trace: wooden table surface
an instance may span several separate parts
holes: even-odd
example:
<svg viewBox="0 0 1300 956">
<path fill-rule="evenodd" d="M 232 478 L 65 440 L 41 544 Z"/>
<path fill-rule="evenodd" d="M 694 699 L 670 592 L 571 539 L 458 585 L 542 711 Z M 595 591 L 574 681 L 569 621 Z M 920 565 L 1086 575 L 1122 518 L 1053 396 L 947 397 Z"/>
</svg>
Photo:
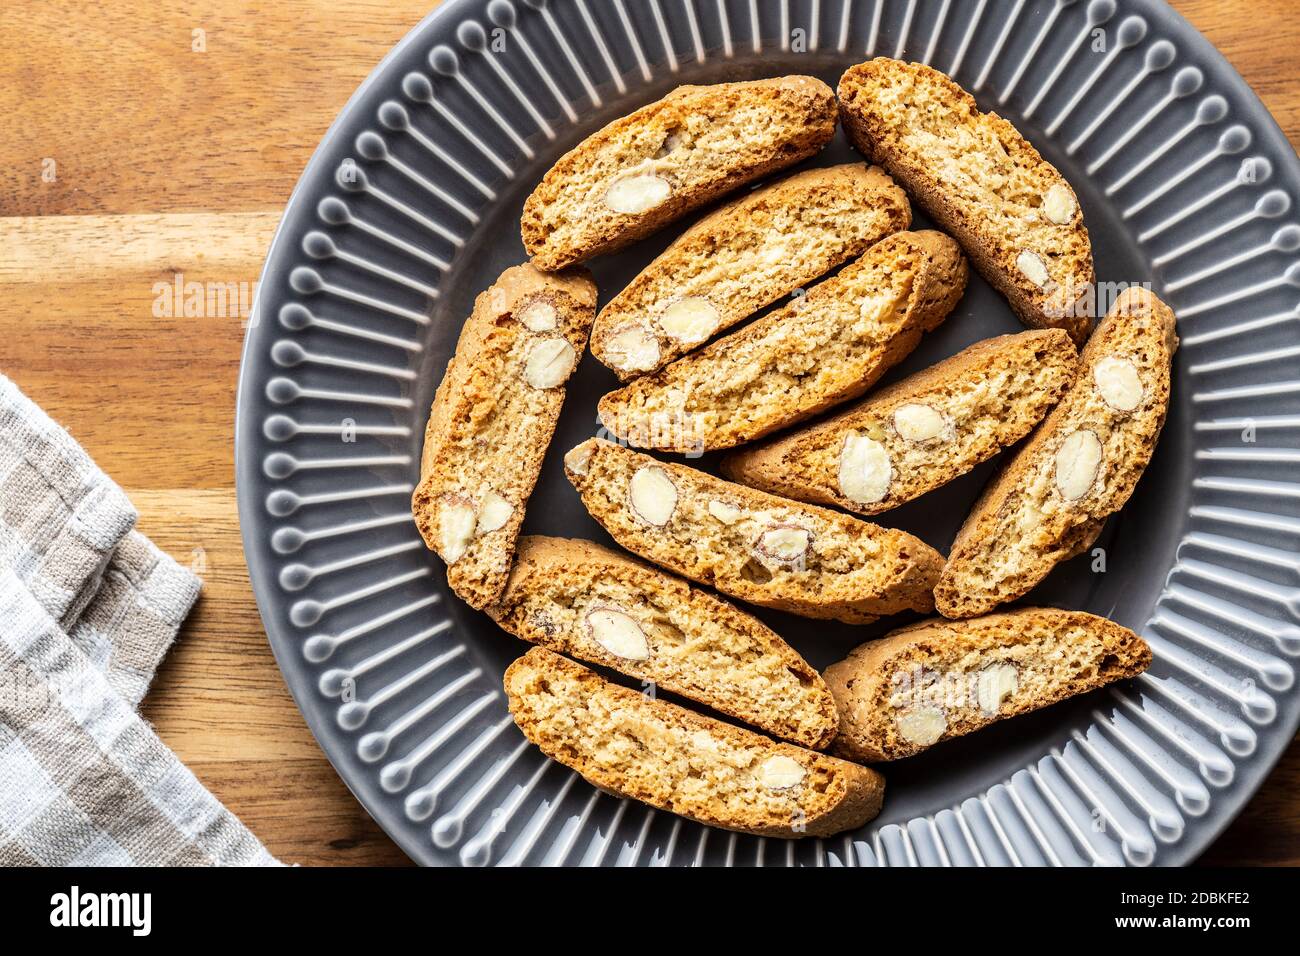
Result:
<svg viewBox="0 0 1300 956">
<path fill-rule="evenodd" d="M 287 197 L 328 124 L 372 67 L 427 11 L 433 0 L 286 0 L 258 5 L 244 0 L 123 0 L 97 5 L 78 0 L 6 0 L 0 8 L 0 89 L 8 112 L 0 155 L 0 368 L 68 429 L 127 490 L 141 513 L 140 528 L 172 554 L 204 571 L 205 592 L 146 700 L 145 715 L 200 779 L 285 861 L 306 864 L 403 864 L 407 859 L 366 814 L 326 762 L 293 703 L 268 649 L 242 560 L 233 483 L 234 391 L 244 330 L 240 317 L 155 317 L 155 284 L 182 272 L 186 281 L 253 283 Z M 1294 143 L 1300 141 L 1300 27 L 1292 0 L 1176 0 L 1174 5 L 1217 44 L 1272 110 Z M 1217 864 L 1300 863 L 1300 746 L 1293 745 L 1261 792 L 1203 860 Z"/>
</svg>

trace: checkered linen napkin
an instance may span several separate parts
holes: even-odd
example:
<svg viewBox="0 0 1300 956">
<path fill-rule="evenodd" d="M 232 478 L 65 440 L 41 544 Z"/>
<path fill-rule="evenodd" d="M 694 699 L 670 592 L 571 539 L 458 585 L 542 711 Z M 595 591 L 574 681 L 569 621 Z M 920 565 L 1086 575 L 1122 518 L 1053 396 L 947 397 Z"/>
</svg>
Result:
<svg viewBox="0 0 1300 956">
<path fill-rule="evenodd" d="M 103 474 L 74 440 L 0 374 L 0 865 L 272 865 L 276 862 L 249 831 L 209 793 L 152 731 L 135 709 L 199 592 L 200 581 L 133 529 L 137 514 L 122 490 Z"/>
</svg>

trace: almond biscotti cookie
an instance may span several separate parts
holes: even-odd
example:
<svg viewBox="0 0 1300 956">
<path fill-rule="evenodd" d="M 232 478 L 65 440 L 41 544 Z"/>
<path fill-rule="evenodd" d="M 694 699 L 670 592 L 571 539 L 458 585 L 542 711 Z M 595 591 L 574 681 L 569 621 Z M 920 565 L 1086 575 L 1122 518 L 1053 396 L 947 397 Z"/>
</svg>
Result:
<svg viewBox="0 0 1300 956">
<path fill-rule="evenodd" d="M 1055 565 L 1086 550 L 1097 537 L 1106 518 L 1126 504 L 1151 457 L 1166 418 L 1170 394 L 1171 362 L 1177 343 L 1174 313 L 1151 292 L 1134 288 L 1122 293 L 1083 351 L 1074 382 L 1059 403 L 1000 474 L 988 486 L 959 531 L 935 594 L 938 611 L 950 618 L 972 617 L 1023 595 L 1042 580 Z"/>
<path fill-rule="evenodd" d="M 534 648 L 507 668 L 504 681 L 510 713 L 525 736 L 549 756 L 576 771 L 596 787 L 708 825 L 763 836 L 790 838 L 828 836 L 860 826 L 880 813 L 885 780 L 876 772 L 849 762 L 770 739 L 609 682 L 592 671 L 543 648 Z"/>
<path fill-rule="evenodd" d="M 924 333 L 940 325 L 965 291 L 967 265 L 956 242 L 939 232 L 900 232 L 875 244 L 863 256 L 788 306 L 602 398 L 597 411 L 606 428 L 632 445 L 669 451 L 694 452 L 725 449 L 757 439 L 864 393 L 882 374 L 912 352 Z"/>
<path fill-rule="evenodd" d="M 754 448 L 741 449 L 724 460 L 721 469 L 729 479 L 796 500 L 839 506 L 866 516 L 886 511 L 946 484 L 1025 437 L 1047 413 L 1073 379 L 1078 356 L 1066 332 L 1052 328 L 1002 336 L 976 343 L 957 355 L 882 390 L 857 405 L 819 423 Z"/>
<path fill-rule="evenodd" d="M 756 81 L 680 87 L 666 97 L 606 126 L 563 156 L 547 174 L 525 203 L 521 224 L 523 243 L 539 269 L 555 270 L 622 247 L 742 185 L 789 166 L 818 152 L 834 135 L 838 113 L 833 90 L 812 76 L 790 76 Z"/>
<path fill-rule="evenodd" d="M 535 644 L 620 671 L 696 701 L 768 733 L 814 749 L 824 749 L 835 735 L 838 720 L 833 700 L 821 676 L 774 632 L 755 618 L 681 580 L 588 541 L 526 536 L 519 543 L 516 562 L 505 592 L 489 612 L 506 631 Z"/>
<path fill-rule="evenodd" d="M 625 380 L 654 371 L 865 250 L 881 238 L 909 227 L 912 216 L 906 195 L 882 170 L 859 163 L 805 171 L 767 186 L 722 207 L 686 231 L 598 314 L 591 336 L 591 353 Z"/>
<path fill-rule="evenodd" d="M 944 559 L 924 542 L 901 531 L 883 528 L 835 512 L 794 502 L 728 482 L 684 465 L 662 462 L 601 439 L 589 439 L 565 455 L 565 470 L 587 509 L 623 547 L 671 571 L 747 602 L 816 618 L 864 624 L 893 613 L 931 610 L 933 586 Z"/>
<path fill-rule="evenodd" d="M 996 721 L 1026 713 L 1143 672 L 1151 662 L 1151 651 L 1143 640 L 1127 628 L 1088 613 L 1041 608 L 1028 608 L 962 621 L 934 619 L 897 630 L 882 639 L 865 643 L 828 669 L 825 675 L 840 708 L 841 726 L 833 751 L 847 758 L 865 762 L 887 761 L 911 756 L 939 742 L 976 731 Z"/>
<path fill-rule="evenodd" d="M 447 564 L 448 583 L 468 604 L 481 609 L 495 601 L 505 586 L 519 529 L 564 399 L 565 385 L 585 347 L 596 304 L 596 287 L 584 270 L 548 275 L 527 264 L 506 270 L 492 287 L 478 296 L 434 400 L 426 432 L 421 469 L 422 479 L 413 496 L 413 512 L 422 538 Z"/>
<path fill-rule="evenodd" d="M 846 131 L 854 146 L 897 179 L 940 226 L 959 240 L 981 274 L 1006 297 L 1021 320 L 1029 327 L 1063 327 L 1081 345 L 1092 325 L 1094 271 L 1089 237 L 1077 198 L 1069 184 L 1008 121 L 992 113 L 981 113 L 972 97 L 945 74 L 921 64 L 878 58 L 849 69 L 837 88 Z"/>
</svg>

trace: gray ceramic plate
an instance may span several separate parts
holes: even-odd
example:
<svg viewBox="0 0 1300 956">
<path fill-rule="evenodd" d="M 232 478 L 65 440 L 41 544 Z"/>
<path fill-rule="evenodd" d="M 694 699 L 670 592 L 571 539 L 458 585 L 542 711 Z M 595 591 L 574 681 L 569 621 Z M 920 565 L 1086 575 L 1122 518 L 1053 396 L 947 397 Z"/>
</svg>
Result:
<svg viewBox="0 0 1300 956">
<path fill-rule="evenodd" d="M 414 859 L 424 863 L 707 864 L 1175 864 L 1192 860 L 1234 816 L 1295 733 L 1300 703 L 1293 689 L 1300 621 L 1300 376 L 1300 227 L 1294 224 L 1300 162 L 1257 98 L 1208 43 L 1158 0 L 450 0 L 400 43 L 350 101 L 305 171 L 271 249 L 243 360 L 237 426 L 239 504 L 248 562 L 265 625 L 288 684 L 329 758 L 369 811 Z M 845 67 L 880 53 L 925 61 L 949 73 L 1014 122 L 1074 184 L 1086 211 L 1102 282 L 1148 282 L 1178 310 L 1182 337 L 1170 420 L 1155 459 L 1129 506 L 1106 527 L 1104 574 L 1086 556 L 1058 569 L 1031 599 L 1104 614 L 1144 634 L 1156 652 L 1151 672 L 1134 682 L 1006 723 L 890 768 L 885 812 L 866 829 L 832 839 L 783 842 L 713 831 L 599 792 L 525 743 L 507 715 L 499 678 L 524 646 L 449 595 L 439 561 L 423 548 L 407 511 L 428 404 L 473 297 L 524 256 L 516 228 L 523 200 L 549 164 L 588 133 L 679 85 L 807 72 L 834 84 Z M 561 475 L 560 453 L 596 431 L 595 401 L 615 380 L 590 358 L 581 367 L 528 516 L 527 531 L 604 539 Z M 1018 328 L 1004 302 L 977 279 L 955 313 L 898 372 L 922 368 L 978 339 Z M 883 517 L 945 549 L 989 469 Z M 762 616 L 820 667 L 884 628 L 833 626 L 766 612 Z M 668 234 L 594 266 L 607 299 L 669 240 Z M 816 163 L 845 162 L 853 153 L 839 140 Z"/>
</svg>

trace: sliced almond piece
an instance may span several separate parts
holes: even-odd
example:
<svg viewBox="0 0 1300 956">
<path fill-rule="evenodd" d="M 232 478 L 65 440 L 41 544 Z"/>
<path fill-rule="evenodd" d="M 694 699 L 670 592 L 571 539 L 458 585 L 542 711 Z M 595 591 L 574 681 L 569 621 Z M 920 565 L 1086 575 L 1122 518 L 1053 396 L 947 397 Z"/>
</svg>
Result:
<svg viewBox="0 0 1300 956">
<path fill-rule="evenodd" d="M 691 746 L 696 750 L 708 753 L 717 753 L 720 749 L 719 741 L 711 734 L 708 731 L 700 729 L 693 732 L 690 737 Z"/>
<path fill-rule="evenodd" d="M 1000 710 L 1002 703 L 1018 690 L 1019 680 L 1017 668 L 1013 665 L 1006 663 L 989 665 L 979 673 L 977 688 L 978 703 L 982 711 L 988 715 L 996 714 Z"/>
<path fill-rule="evenodd" d="M 903 439 L 918 443 L 929 441 L 941 436 L 946 431 L 946 420 L 942 413 L 930 405 L 919 403 L 908 403 L 897 408 L 893 415 L 894 428 Z"/>
<path fill-rule="evenodd" d="M 447 564 L 453 564 L 464 555 L 475 533 L 477 517 L 473 503 L 468 498 L 458 495 L 445 495 L 439 513 L 439 553 Z"/>
<path fill-rule="evenodd" d="M 802 783 L 807 774 L 806 769 L 794 759 L 784 754 L 777 754 L 766 759 L 757 769 L 756 776 L 760 784 L 770 790 L 786 790 L 797 786 Z"/>
<path fill-rule="evenodd" d="M 476 530 L 476 534 L 480 535 L 490 533 L 504 527 L 509 521 L 514 509 L 512 504 L 502 496 L 494 491 L 489 491 L 483 496 L 480 507 Z"/>
<path fill-rule="evenodd" d="M 846 436 L 840 456 L 839 481 L 841 492 L 851 500 L 861 504 L 868 504 L 880 501 L 887 495 L 892 478 L 892 464 L 883 443 L 855 431 Z"/>
<path fill-rule="evenodd" d="M 686 297 L 673 303 L 660 315 L 659 323 L 664 333 L 671 338 L 684 344 L 696 344 L 706 341 L 716 330 L 720 321 L 720 312 L 704 297 Z"/>
<path fill-rule="evenodd" d="M 1016 263 L 1019 270 L 1029 281 L 1040 288 L 1045 288 L 1050 280 L 1050 274 L 1046 265 L 1040 256 L 1027 250 L 1021 252 L 1017 258 Z"/>
<path fill-rule="evenodd" d="M 519 313 L 519 319 L 525 327 L 532 331 L 538 332 L 554 330 L 558 323 L 558 314 L 553 304 L 543 299 L 537 299 L 526 305 Z"/>
<path fill-rule="evenodd" d="M 609 653 L 622 659 L 641 661 L 648 659 L 651 653 L 648 639 L 639 624 L 628 613 L 612 608 L 599 608 L 588 613 L 585 619 L 591 638 Z"/>
<path fill-rule="evenodd" d="M 644 371 L 655 367 L 659 362 L 661 351 L 659 341 L 652 331 L 644 325 L 637 323 L 630 323 L 614 331 L 604 343 L 603 350 L 610 364 L 615 368 L 622 371 Z"/>
<path fill-rule="evenodd" d="M 606 194 L 605 201 L 606 205 L 615 212 L 634 215 L 644 213 L 663 203 L 671 193 L 671 186 L 667 180 L 649 173 L 642 173 L 622 177 L 613 183 Z"/>
<path fill-rule="evenodd" d="M 588 472 L 591 458 L 595 448 L 593 444 L 585 442 L 575 447 L 565 454 L 563 461 L 566 471 L 578 476 L 585 476 Z"/>
<path fill-rule="evenodd" d="M 944 712 L 936 707 L 923 706 L 914 708 L 899 716 L 896 721 L 898 733 L 905 741 L 920 746 L 927 747 L 937 742 L 947 729 L 947 721 Z"/>
<path fill-rule="evenodd" d="M 707 506 L 709 514 L 725 525 L 729 526 L 740 520 L 742 513 L 740 508 L 720 500 L 711 500 Z"/>
<path fill-rule="evenodd" d="M 1078 500 L 1085 496 L 1095 484 L 1103 455 L 1101 442 L 1093 431 L 1082 428 L 1068 436 L 1062 443 L 1055 454 L 1055 481 L 1060 494 L 1068 501 Z"/>
<path fill-rule="evenodd" d="M 656 466 L 643 466 L 634 473 L 629 483 L 629 501 L 634 512 L 650 525 L 661 527 L 667 524 L 675 512 L 678 500 L 677 489 L 665 470 Z"/>
<path fill-rule="evenodd" d="M 1072 222 L 1078 207 L 1077 199 L 1072 191 L 1068 186 L 1058 183 L 1050 188 L 1044 196 L 1041 208 L 1043 215 L 1051 222 L 1058 225 L 1067 225 Z"/>
<path fill-rule="evenodd" d="M 554 337 L 536 341 L 529 349 L 525 367 L 525 380 L 532 388 L 544 390 L 556 387 L 565 383 L 576 365 L 577 357 L 575 350 L 568 340 L 560 337 Z"/>
<path fill-rule="evenodd" d="M 1093 373 L 1094 382 L 1103 400 L 1117 411 L 1130 412 L 1136 409 L 1142 402 L 1145 392 L 1136 366 L 1129 360 L 1112 356 L 1103 357 L 1095 366 Z"/>
<path fill-rule="evenodd" d="M 754 548 L 762 555 L 784 565 L 792 565 L 803 559 L 807 552 L 811 542 L 811 536 L 807 529 L 795 526 L 778 526 L 763 533 Z"/>
</svg>

